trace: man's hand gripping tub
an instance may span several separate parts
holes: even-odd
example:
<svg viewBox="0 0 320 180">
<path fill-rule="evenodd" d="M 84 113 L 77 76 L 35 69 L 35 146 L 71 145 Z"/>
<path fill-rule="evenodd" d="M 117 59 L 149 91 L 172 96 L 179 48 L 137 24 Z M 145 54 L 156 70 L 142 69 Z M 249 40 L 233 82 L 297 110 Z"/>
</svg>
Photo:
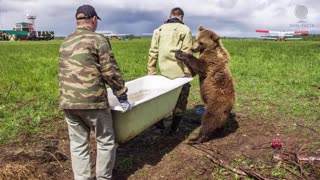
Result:
<svg viewBox="0 0 320 180">
<path fill-rule="evenodd" d="M 132 108 L 129 102 L 128 101 L 127 94 L 123 94 L 125 95 L 121 95 L 117 97 L 118 100 L 123 110 L 123 112 L 126 112 L 132 109 Z"/>
</svg>

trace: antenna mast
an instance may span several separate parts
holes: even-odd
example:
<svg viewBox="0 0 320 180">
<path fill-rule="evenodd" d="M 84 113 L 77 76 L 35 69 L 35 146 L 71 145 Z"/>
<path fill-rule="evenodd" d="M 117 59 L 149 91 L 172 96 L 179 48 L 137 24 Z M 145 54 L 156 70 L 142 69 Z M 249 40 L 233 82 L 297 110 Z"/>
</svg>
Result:
<svg viewBox="0 0 320 180">
<path fill-rule="evenodd" d="M 28 15 L 27 14 L 27 18 L 29 21 L 29 32 L 31 32 L 35 31 L 35 22 L 36 16 Z"/>
</svg>

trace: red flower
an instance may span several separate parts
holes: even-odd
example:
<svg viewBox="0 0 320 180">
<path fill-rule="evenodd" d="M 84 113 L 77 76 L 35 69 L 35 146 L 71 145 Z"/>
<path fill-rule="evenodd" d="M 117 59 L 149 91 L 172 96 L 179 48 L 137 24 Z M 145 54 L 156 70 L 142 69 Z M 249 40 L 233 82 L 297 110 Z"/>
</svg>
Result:
<svg viewBox="0 0 320 180">
<path fill-rule="evenodd" d="M 280 149 L 282 147 L 282 143 L 280 139 L 281 138 L 274 138 L 271 143 L 271 147 L 275 149 Z"/>
</svg>

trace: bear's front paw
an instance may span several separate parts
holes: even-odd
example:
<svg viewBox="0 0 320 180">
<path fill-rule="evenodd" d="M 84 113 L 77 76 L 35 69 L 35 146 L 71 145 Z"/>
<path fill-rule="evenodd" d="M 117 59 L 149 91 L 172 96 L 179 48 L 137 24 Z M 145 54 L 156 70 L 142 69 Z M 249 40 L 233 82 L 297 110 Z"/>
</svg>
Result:
<svg viewBox="0 0 320 180">
<path fill-rule="evenodd" d="M 178 50 L 177 52 L 176 50 L 175 57 L 180 60 L 184 60 L 187 56 L 187 54 L 180 50 Z"/>
</svg>

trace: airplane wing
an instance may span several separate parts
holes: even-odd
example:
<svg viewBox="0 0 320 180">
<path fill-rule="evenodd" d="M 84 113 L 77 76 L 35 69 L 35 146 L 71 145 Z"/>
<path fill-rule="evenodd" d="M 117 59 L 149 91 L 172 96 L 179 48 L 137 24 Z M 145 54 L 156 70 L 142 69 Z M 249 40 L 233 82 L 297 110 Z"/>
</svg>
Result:
<svg viewBox="0 0 320 180">
<path fill-rule="evenodd" d="M 107 37 L 122 37 L 132 35 L 130 34 L 119 34 L 112 31 L 95 31 L 98 33 L 102 34 Z"/>
<path fill-rule="evenodd" d="M 299 30 L 297 31 L 287 31 L 283 32 L 284 34 L 293 35 L 305 34 L 309 34 L 309 31 L 307 30 Z M 282 31 L 278 31 L 262 30 L 256 30 L 257 33 L 261 33 L 272 34 L 280 33 Z"/>
<path fill-rule="evenodd" d="M 309 34 L 309 31 L 307 30 L 300 30 L 298 31 L 294 31 L 294 35 L 308 34 Z"/>
<path fill-rule="evenodd" d="M 303 38 L 298 37 L 296 38 L 292 37 L 296 35 L 309 34 L 309 31 L 305 30 L 291 31 L 277 31 L 263 30 L 259 30 L 259 29 L 255 31 L 258 33 L 264 33 L 267 35 L 265 36 L 261 36 L 260 39 L 264 39 L 279 40 L 299 40 Z M 291 38 L 286 38 L 289 37 Z"/>
<path fill-rule="evenodd" d="M 299 37 L 296 38 L 292 37 L 293 36 L 307 34 L 309 34 L 309 31 L 305 30 L 300 30 L 298 31 L 294 31 L 287 33 L 289 34 L 284 34 L 285 36 L 292 36 L 290 38 L 286 38 L 285 40 L 300 40 L 303 38 Z"/>
<path fill-rule="evenodd" d="M 131 34 L 114 34 L 114 36 L 122 37 L 125 36 L 129 36 Z"/>
<path fill-rule="evenodd" d="M 269 33 L 269 30 L 256 30 L 257 33 Z"/>
<path fill-rule="evenodd" d="M 301 40 L 303 38 L 287 38 L 284 40 Z"/>
<path fill-rule="evenodd" d="M 270 34 L 274 34 L 278 35 L 282 32 L 281 31 L 277 31 L 263 30 L 256 30 L 257 33 L 261 33 Z"/>
<path fill-rule="evenodd" d="M 260 37 L 259 38 L 259 39 L 272 40 L 277 40 L 279 38 L 267 36 L 262 36 Z"/>
<path fill-rule="evenodd" d="M 300 30 L 298 31 L 289 31 L 283 32 L 284 36 L 292 36 L 296 35 L 309 34 L 309 31 L 305 30 Z"/>
<path fill-rule="evenodd" d="M 154 34 L 152 33 L 141 33 L 142 36 L 152 36 Z"/>
<path fill-rule="evenodd" d="M 259 37 L 259 39 L 270 40 L 278 40 L 278 39 L 280 35 L 280 31 L 275 31 L 263 30 L 259 30 L 259 29 L 255 31 L 258 33 L 263 33 L 267 35 Z"/>
<path fill-rule="evenodd" d="M 280 31 L 276 31 L 264 30 L 256 30 L 257 33 L 261 33 L 268 34 L 267 36 L 260 36 L 266 38 L 271 37 L 275 37 L 275 38 L 280 36 L 281 34 L 281 32 Z"/>
</svg>

